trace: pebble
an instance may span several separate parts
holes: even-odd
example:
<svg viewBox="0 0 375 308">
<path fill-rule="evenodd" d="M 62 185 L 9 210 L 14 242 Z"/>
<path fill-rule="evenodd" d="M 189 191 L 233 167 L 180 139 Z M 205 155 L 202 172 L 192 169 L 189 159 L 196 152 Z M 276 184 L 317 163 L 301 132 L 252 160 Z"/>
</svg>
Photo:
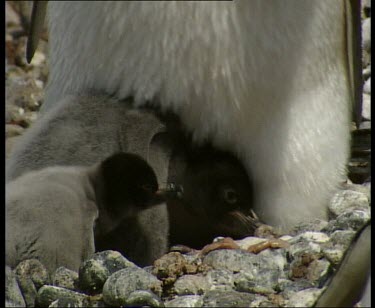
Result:
<svg viewBox="0 0 375 308">
<path fill-rule="evenodd" d="M 15 269 L 15 273 L 20 288 L 27 306 L 30 307 L 34 307 L 36 297 L 38 291 L 41 287 L 50 283 L 50 278 L 48 274 L 47 270 L 44 266 L 39 260 L 33 259 L 28 259 L 30 260 L 25 260 L 19 263 Z"/>
<path fill-rule="evenodd" d="M 160 296 L 162 291 L 162 283 L 154 276 L 148 273 L 144 270 L 138 267 L 134 266 L 135 267 L 129 267 L 118 271 L 111 275 L 105 283 L 103 289 L 103 299 L 105 303 L 109 305 L 116 306 L 126 305 L 127 300 L 131 293 L 137 290 L 152 290 L 156 295 Z"/>
<path fill-rule="evenodd" d="M 188 295 L 184 296 L 180 296 L 176 298 L 165 302 L 165 307 L 202 307 L 203 303 L 203 301 L 202 296 L 194 295 Z"/>
<path fill-rule="evenodd" d="M 371 120 L 371 97 L 369 94 L 365 93 L 363 93 L 362 111 L 362 117 L 366 120 Z"/>
<path fill-rule="evenodd" d="M 95 253 L 90 259 L 83 262 L 79 269 L 79 280 L 80 288 L 90 294 L 100 293 L 102 289 L 104 284 L 110 275 L 122 269 L 130 267 L 137 267 L 134 263 L 128 260 L 118 252 L 109 250 Z"/>
<path fill-rule="evenodd" d="M 209 290 L 209 283 L 208 283 L 206 278 L 200 275 L 185 275 L 179 278 L 178 278 L 174 284 L 174 289 L 176 294 L 179 295 L 200 295 L 204 293 L 208 288 Z"/>
<path fill-rule="evenodd" d="M 53 285 L 56 286 L 72 290 L 74 290 L 78 288 L 78 273 L 64 267 L 60 267 L 55 271 L 53 281 Z"/>
<path fill-rule="evenodd" d="M 315 302 L 317 297 L 321 294 L 322 290 L 323 289 L 311 288 L 309 289 L 308 289 L 297 292 L 290 297 L 286 304 L 287 307 L 312 307 L 312 306 Z"/>
<path fill-rule="evenodd" d="M 22 294 L 17 281 L 15 273 L 13 272 L 9 266 L 6 266 L 5 271 L 5 306 L 8 307 L 25 307 L 26 305 Z"/>
<path fill-rule="evenodd" d="M 245 293 L 234 291 L 211 290 L 207 292 L 203 297 L 203 303 L 202 307 L 248 307 L 255 298 L 254 294 Z"/>
<path fill-rule="evenodd" d="M 39 290 L 36 301 L 37 306 L 42 307 L 47 307 L 53 303 L 54 303 L 54 307 L 88 307 L 89 297 L 81 293 L 76 292 L 63 288 L 49 285 L 45 285 Z"/>
</svg>

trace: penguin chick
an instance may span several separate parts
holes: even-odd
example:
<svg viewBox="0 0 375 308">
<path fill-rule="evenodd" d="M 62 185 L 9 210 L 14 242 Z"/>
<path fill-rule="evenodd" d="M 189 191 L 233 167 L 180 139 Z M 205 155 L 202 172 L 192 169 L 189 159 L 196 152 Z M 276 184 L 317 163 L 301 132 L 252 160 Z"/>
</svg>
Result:
<svg viewBox="0 0 375 308">
<path fill-rule="evenodd" d="M 14 268 L 22 260 L 34 258 L 38 259 L 44 264 L 51 274 L 61 265 L 77 272 L 82 261 L 89 257 L 95 251 L 94 236 L 94 224 L 96 236 L 101 236 L 102 232 L 108 232 L 126 217 L 133 216 L 137 213 L 151 206 L 163 202 L 162 198 L 157 192 L 158 187 L 155 174 L 149 165 L 137 155 L 125 153 L 120 153 L 111 156 L 101 163 L 90 167 L 79 167 L 75 166 L 63 167 L 50 167 L 24 174 L 6 185 L 6 264 Z M 121 181 L 113 185 L 115 179 Z"/>
<path fill-rule="evenodd" d="M 182 244 L 198 249 L 209 243 L 217 236 L 226 236 L 237 238 L 252 235 L 259 223 L 250 211 L 254 200 L 254 191 L 246 171 L 240 162 L 232 154 L 215 150 L 210 147 L 203 147 L 188 154 L 184 167 L 174 167 L 172 158 L 171 168 L 180 168 L 179 174 L 178 172 L 168 180 L 181 184 L 183 191 L 180 197 L 168 201 L 168 209 L 170 217 L 170 238 L 171 244 Z"/>
<path fill-rule="evenodd" d="M 138 155 L 130 153 L 119 153 L 113 155 L 102 162 L 99 167 L 95 169 L 92 180 L 96 196 L 96 202 L 99 212 L 99 217 L 95 226 L 95 240 L 98 240 L 113 230 L 117 228 L 122 221 L 127 218 L 136 216 L 141 211 L 164 202 L 164 192 L 158 190 L 158 183 L 155 173 L 149 164 Z M 104 250 L 97 246 L 96 250 Z"/>
<path fill-rule="evenodd" d="M 138 154 L 147 160 L 155 171 L 159 183 L 166 183 L 169 160 L 169 154 L 163 150 L 168 148 L 158 144 L 156 136 L 164 134 L 165 126 L 156 115 L 147 110 L 134 109 L 131 105 L 131 100 L 121 101 L 114 99 L 102 94 L 94 94 L 67 96 L 47 113 L 43 114 L 20 138 L 19 143 L 14 147 L 10 156 L 6 162 L 6 181 L 8 182 L 29 171 L 41 169 L 51 166 L 89 166 L 103 160 L 116 152 L 129 152 Z M 149 265 L 167 251 L 168 243 L 168 230 L 169 226 L 167 209 L 165 203 L 138 213 L 136 218 L 127 219 L 124 232 L 119 240 L 131 254 L 126 256 L 139 265 Z"/>
</svg>

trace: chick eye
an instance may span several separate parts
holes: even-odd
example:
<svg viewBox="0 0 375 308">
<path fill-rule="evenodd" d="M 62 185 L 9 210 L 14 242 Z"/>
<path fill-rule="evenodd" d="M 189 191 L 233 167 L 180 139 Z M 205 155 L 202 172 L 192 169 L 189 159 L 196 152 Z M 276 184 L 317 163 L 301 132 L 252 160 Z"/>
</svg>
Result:
<svg viewBox="0 0 375 308">
<path fill-rule="evenodd" d="M 235 204 L 237 202 L 238 198 L 237 192 L 234 189 L 230 188 L 225 188 L 223 191 L 223 196 L 225 201 L 230 204 Z"/>
</svg>

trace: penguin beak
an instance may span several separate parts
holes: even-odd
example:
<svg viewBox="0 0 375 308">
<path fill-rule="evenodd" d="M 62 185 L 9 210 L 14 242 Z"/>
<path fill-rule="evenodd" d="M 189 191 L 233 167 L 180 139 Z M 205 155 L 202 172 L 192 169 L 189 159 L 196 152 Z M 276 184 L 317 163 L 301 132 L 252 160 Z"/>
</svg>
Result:
<svg viewBox="0 0 375 308">
<path fill-rule="evenodd" d="M 181 185 L 176 185 L 170 186 L 172 185 L 167 185 L 167 186 L 159 188 L 159 190 L 155 194 L 165 199 L 166 200 L 181 199 L 183 194 L 183 190 Z"/>
</svg>

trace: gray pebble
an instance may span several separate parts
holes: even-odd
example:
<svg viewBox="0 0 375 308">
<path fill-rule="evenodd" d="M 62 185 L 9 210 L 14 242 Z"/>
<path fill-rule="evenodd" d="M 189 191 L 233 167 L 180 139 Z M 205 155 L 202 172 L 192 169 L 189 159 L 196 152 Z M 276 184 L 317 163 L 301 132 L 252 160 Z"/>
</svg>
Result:
<svg viewBox="0 0 375 308">
<path fill-rule="evenodd" d="M 165 307 L 202 307 L 203 303 L 203 298 L 202 296 L 194 295 L 187 295 L 183 296 L 180 296 L 176 298 L 165 302 Z"/>
<path fill-rule="evenodd" d="M 287 301 L 286 306 L 289 307 L 311 307 L 315 302 L 317 298 L 321 293 L 323 289 L 311 288 L 310 289 L 306 289 L 295 293 L 295 294 L 291 295 L 289 300 Z"/>
<path fill-rule="evenodd" d="M 336 217 L 349 209 L 369 209 L 369 201 L 365 193 L 349 190 L 344 190 L 336 193 L 332 198 L 329 204 L 329 209 L 332 214 Z"/>
<path fill-rule="evenodd" d="M 370 94 L 371 94 L 371 77 L 367 79 L 364 85 L 363 90 L 365 93 Z"/>
<path fill-rule="evenodd" d="M 5 272 L 5 306 L 8 307 L 22 307 L 26 306 L 25 302 L 18 284 L 15 274 L 8 265 L 7 267 L 6 265 Z"/>
<path fill-rule="evenodd" d="M 44 285 L 50 283 L 50 279 L 47 271 L 45 267 L 41 264 L 39 260 L 33 259 L 28 259 L 30 260 L 25 260 L 19 263 L 17 267 L 15 268 L 15 272 L 19 286 L 21 290 L 27 306 L 30 307 L 34 307 L 35 301 L 36 296 L 39 289 Z"/>
<path fill-rule="evenodd" d="M 76 290 L 78 286 L 78 273 L 64 267 L 59 267 L 55 272 L 53 280 L 53 285 L 56 286 L 61 287 L 72 290 Z"/>
<path fill-rule="evenodd" d="M 118 271 L 111 275 L 105 283 L 103 289 L 103 299 L 106 304 L 117 306 L 126 304 L 127 299 L 131 293 L 137 290 L 151 290 L 155 292 L 159 297 L 161 294 L 161 282 L 154 276 L 148 273 L 144 270 L 140 268 L 133 266 L 135 267 L 129 267 Z"/>
<path fill-rule="evenodd" d="M 141 290 L 137 290 L 133 292 L 132 292 L 127 299 L 125 305 L 127 307 L 139 307 L 143 306 L 156 307 L 164 307 L 164 305 L 160 298 L 153 293 L 149 291 Z"/>
<path fill-rule="evenodd" d="M 233 290 L 234 288 L 234 276 L 232 272 L 233 271 L 221 269 L 216 269 L 218 270 L 210 270 L 206 275 L 207 280 L 209 285 L 211 289 L 215 290 Z"/>
<path fill-rule="evenodd" d="M 288 299 L 293 295 L 298 292 L 307 289 L 314 287 L 312 283 L 306 279 L 301 279 L 294 281 L 287 279 L 281 279 L 280 281 L 279 279 L 278 287 L 281 292 L 280 294 L 286 299 Z"/>
<path fill-rule="evenodd" d="M 211 252 L 204 258 L 203 263 L 207 264 L 215 269 L 224 269 L 236 272 L 244 271 L 245 272 L 252 272 L 255 276 L 260 269 L 264 270 L 269 269 L 279 270 L 278 264 L 274 262 L 271 258 L 265 257 L 260 254 L 256 255 L 242 250 L 232 250 L 224 249 L 222 250 L 216 250 Z"/>
<path fill-rule="evenodd" d="M 79 284 L 81 289 L 89 293 L 89 294 L 100 293 L 104 284 L 108 277 L 119 270 L 129 267 L 135 267 L 136 265 L 127 259 L 118 252 L 109 250 L 96 253 L 89 259 L 83 262 L 79 269 Z"/>
<path fill-rule="evenodd" d="M 335 230 L 331 235 L 331 240 L 334 245 L 339 245 L 343 247 L 346 249 L 348 248 L 352 241 L 352 240 L 356 234 L 356 232 L 351 230 Z"/>
<path fill-rule="evenodd" d="M 371 120 L 371 97 L 369 94 L 363 93 L 362 110 L 362 117 L 366 120 Z"/>
<path fill-rule="evenodd" d="M 206 278 L 202 276 L 198 275 L 185 275 L 181 277 L 177 279 L 177 280 L 174 284 L 174 289 L 176 294 L 179 295 L 200 295 L 204 293 L 209 287 L 209 285 Z"/>
<path fill-rule="evenodd" d="M 234 291 L 229 291 L 213 290 L 206 293 L 203 297 L 203 303 L 202 307 L 249 307 L 251 303 L 255 298 L 254 294 L 245 293 Z"/>
<path fill-rule="evenodd" d="M 47 307 L 53 303 L 54 307 L 87 307 L 89 302 L 88 301 L 88 296 L 77 292 L 72 291 L 67 289 L 48 285 L 44 285 L 38 292 L 37 298 L 36 300 L 37 306 L 43 307 Z"/>
<path fill-rule="evenodd" d="M 331 233 L 337 230 L 352 230 L 356 231 L 366 224 L 370 219 L 370 209 L 366 210 L 354 210 L 348 209 L 338 216 L 336 220 L 331 220 L 325 229 L 326 232 Z"/>
<path fill-rule="evenodd" d="M 362 25 L 362 34 L 363 48 L 369 53 L 371 53 L 371 18 L 367 18 L 363 20 Z"/>
<path fill-rule="evenodd" d="M 293 235 L 297 235 L 303 233 L 307 231 L 319 232 L 322 231 L 323 228 L 327 226 L 328 222 L 324 220 L 316 219 L 316 220 L 305 222 L 303 222 L 294 227 L 291 233 Z"/>
<path fill-rule="evenodd" d="M 234 282 L 235 286 L 235 290 L 241 292 L 245 292 L 265 294 L 265 295 L 270 294 L 276 293 L 275 289 L 278 287 L 279 272 L 270 270 L 259 270 L 258 275 L 253 275 L 250 273 L 245 273 L 243 272 L 235 274 L 235 280 Z"/>
</svg>

